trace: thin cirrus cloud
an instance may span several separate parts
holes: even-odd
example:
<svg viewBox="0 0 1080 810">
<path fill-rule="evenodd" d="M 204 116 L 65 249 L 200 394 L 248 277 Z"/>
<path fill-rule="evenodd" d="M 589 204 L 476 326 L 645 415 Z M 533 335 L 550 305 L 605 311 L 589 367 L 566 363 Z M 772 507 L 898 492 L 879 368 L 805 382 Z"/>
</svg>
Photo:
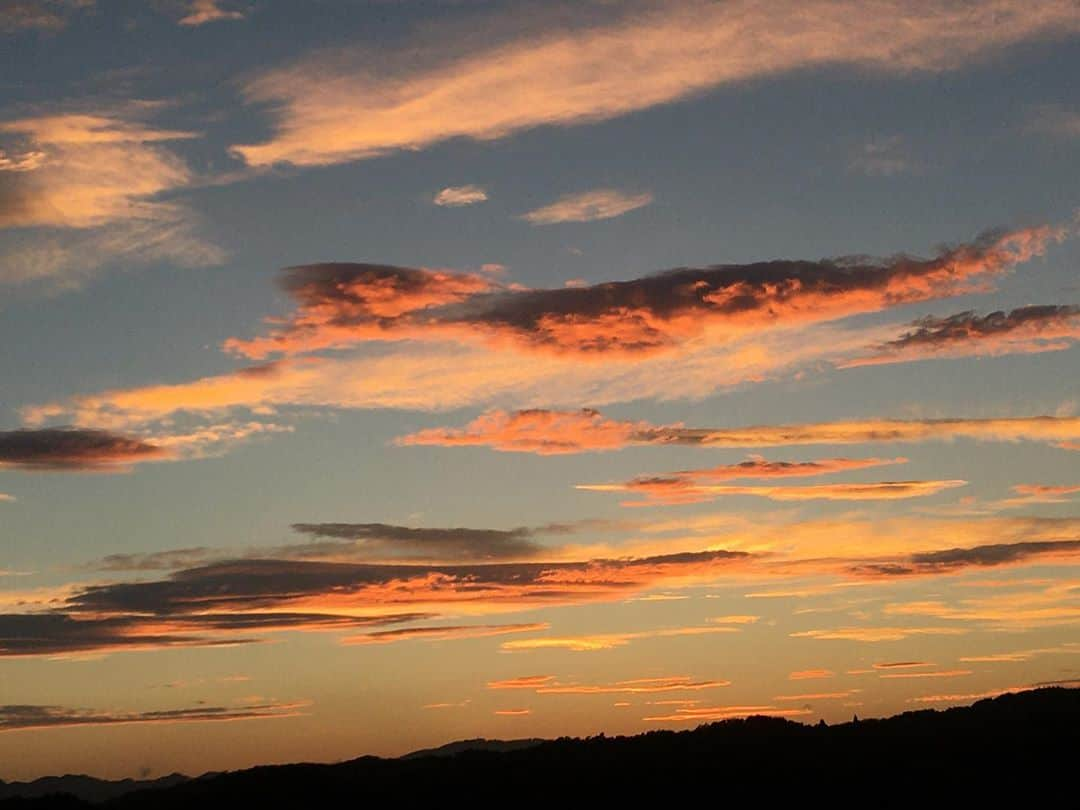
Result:
<svg viewBox="0 0 1080 810">
<path fill-rule="evenodd" d="M 642 639 L 664 638 L 719 634 L 740 632 L 739 628 L 726 626 L 692 626 L 632 632 L 561 636 L 546 636 L 503 642 L 500 649 L 509 652 L 524 652 L 542 650 L 565 650 L 573 652 L 594 652 L 612 650 Z"/>
<path fill-rule="evenodd" d="M 93 6 L 95 0 L 19 0 L 0 4 L 0 32 L 11 33 L 26 31 L 59 31 L 66 27 L 69 18 L 75 11 Z"/>
<path fill-rule="evenodd" d="M 0 121 L 0 229 L 16 229 L 0 258 L 0 284 L 45 283 L 60 287 L 76 285 L 106 264 L 169 262 L 185 266 L 205 266 L 221 263 L 224 253 L 197 235 L 198 216 L 182 203 L 159 200 L 160 195 L 192 184 L 192 171 L 165 143 L 195 137 L 194 133 L 156 128 L 145 121 L 161 105 L 135 104 L 98 113 L 70 112 Z"/>
<path fill-rule="evenodd" d="M 807 715 L 813 712 L 809 709 L 792 709 L 780 708 L 770 705 L 735 705 L 731 706 L 677 708 L 673 714 L 647 716 L 641 719 L 645 721 L 670 723 L 674 722 L 701 723 L 727 720 L 759 715 L 774 717 L 794 717 Z"/>
<path fill-rule="evenodd" d="M 277 164 L 324 165 L 368 158 L 398 150 L 423 148 L 457 136 L 489 141 L 537 126 L 593 123 L 692 96 L 723 85 L 838 64 L 902 77 L 914 72 L 952 70 L 1024 41 L 1059 36 L 1080 29 L 1080 12 L 1070 0 L 1050 0 L 1033 8 L 1013 0 L 972 3 L 949 0 L 926 9 L 895 0 L 878 3 L 871 10 L 855 0 L 763 3 L 744 0 L 721 4 L 693 0 L 647 0 L 618 6 L 593 5 L 586 24 L 568 28 L 561 16 L 529 17 L 530 23 L 489 16 L 474 30 L 435 31 L 406 50 L 409 60 L 394 57 L 393 51 L 352 46 L 319 52 L 253 77 L 242 88 L 247 101 L 269 109 L 274 133 L 263 143 L 235 145 L 233 152 L 253 167 Z M 473 31 L 484 30 L 483 41 Z"/>
<path fill-rule="evenodd" d="M 535 685 L 533 689 L 536 694 L 581 695 L 610 694 L 648 694 L 674 692 L 693 692 L 709 690 L 730 686 L 732 682 L 725 680 L 695 680 L 688 676 L 673 676 L 669 677 L 641 678 L 602 684 L 560 683 L 555 681 Z"/>
<path fill-rule="evenodd" d="M 34 471 L 122 472 L 138 463 L 168 459 L 171 455 L 168 449 L 136 438 L 99 430 L 70 428 L 54 429 L 0 431 L 0 468 Z"/>
<path fill-rule="evenodd" d="M 219 722 L 297 717 L 303 714 L 310 702 L 263 702 L 232 706 L 212 706 L 200 705 L 175 709 L 135 712 L 104 711 L 51 705 L 36 705 L 16 704 L 0 705 L 0 733 L 24 730 L 90 726 L 139 724 L 169 724 L 199 722 Z"/>
<path fill-rule="evenodd" d="M 1018 308 L 1009 312 L 997 311 L 984 316 L 968 311 L 944 318 L 926 317 L 912 324 L 912 329 L 897 338 L 877 346 L 870 354 L 841 362 L 842 367 L 888 364 L 938 358 L 1035 353 L 1068 349 L 1080 341 L 1080 306 L 1041 305 Z"/>
<path fill-rule="evenodd" d="M 520 289 L 497 285 L 492 279 L 473 274 L 368 264 L 320 264 L 287 269 L 281 284 L 298 305 L 291 318 L 262 337 L 228 339 L 223 348 L 250 359 L 294 355 L 379 341 L 425 340 L 508 346 L 515 349 L 588 356 L 653 353 L 672 350 L 698 337 L 722 342 L 764 328 L 819 323 L 894 306 L 959 294 L 1044 252 L 1049 243 L 1065 238 L 1067 229 L 1044 226 L 1010 231 L 993 231 L 925 260 L 904 256 L 876 261 L 859 256 L 817 261 L 779 261 L 678 269 L 630 280 L 552 289 Z"/>
<path fill-rule="evenodd" d="M 180 25 L 194 27 L 216 22 L 242 20 L 246 15 L 241 11 L 223 9 L 219 0 L 191 0 L 188 13 L 178 21 Z"/>
<path fill-rule="evenodd" d="M 969 482 L 962 480 L 917 480 L 857 483 L 823 484 L 797 487 L 754 485 L 715 485 L 697 484 L 690 487 L 674 487 L 675 496 L 671 497 L 672 488 L 663 485 L 656 487 L 621 484 L 587 484 L 575 486 L 580 490 L 600 492 L 642 492 L 648 496 L 645 500 L 627 501 L 622 505 L 639 506 L 680 503 L 694 503 L 729 496 L 748 496 L 761 497 L 776 501 L 798 502 L 815 500 L 852 501 L 897 500 L 931 496 L 953 488 L 964 486 Z"/>
<path fill-rule="evenodd" d="M 649 205 L 654 200 L 651 193 L 629 193 L 617 189 L 604 188 L 565 195 L 552 203 L 522 214 L 520 218 L 534 225 L 550 225 L 564 223 L 576 223 L 610 219 Z"/>
<path fill-rule="evenodd" d="M 593 409 L 565 410 L 529 409 L 510 412 L 498 410 L 487 412 L 461 428 L 429 428 L 397 438 L 397 444 L 421 446 L 479 446 L 505 452 L 523 452 L 547 455 L 619 450 L 631 446 L 672 445 L 724 448 L 739 448 L 876 443 L 906 443 L 965 439 L 1006 442 L 1025 441 L 1052 443 L 1080 440 L 1080 418 L 1043 416 L 1010 418 L 893 420 L 875 419 L 784 425 L 764 425 L 741 428 L 697 428 L 676 424 L 666 425 L 610 419 Z"/>
<path fill-rule="evenodd" d="M 468 185 L 445 187 L 435 194 L 432 201 L 435 205 L 445 207 L 461 207 L 475 204 L 486 201 L 488 197 L 486 190 L 481 186 L 469 184 Z"/>
<path fill-rule="evenodd" d="M 510 634 L 548 630 L 550 626 L 546 623 L 517 623 L 519 624 L 434 626 L 378 631 L 357 635 L 348 636 L 342 639 L 343 644 L 352 645 L 386 644 L 414 640 L 441 641 L 463 639 L 485 638 Z"/>
</svg>

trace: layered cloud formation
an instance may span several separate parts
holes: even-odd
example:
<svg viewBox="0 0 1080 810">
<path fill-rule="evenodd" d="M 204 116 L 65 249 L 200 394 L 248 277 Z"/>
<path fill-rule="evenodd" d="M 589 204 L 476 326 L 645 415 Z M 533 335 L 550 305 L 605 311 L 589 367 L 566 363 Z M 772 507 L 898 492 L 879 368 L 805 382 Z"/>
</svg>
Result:
<svg viewBox="0 0 1080 810">
<path fill-rule="evenodd" d="M 99 430 L 81 429 L 24 429 L 12 431 L 0 431 L 0 469 L 9 468 L 30 471 L 122 471 L 137 463 L 168 458 L 170 454 L 166 449 L 139 439 Z"/>
</svg>

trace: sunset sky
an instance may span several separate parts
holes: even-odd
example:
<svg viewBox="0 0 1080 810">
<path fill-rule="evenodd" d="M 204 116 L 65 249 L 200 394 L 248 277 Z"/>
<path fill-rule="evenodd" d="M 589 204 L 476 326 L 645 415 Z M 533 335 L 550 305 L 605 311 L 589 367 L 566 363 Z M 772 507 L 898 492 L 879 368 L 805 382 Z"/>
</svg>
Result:
<svg viewBox="0 0 1080 810">
<path fill-rule="evenodd" d="M 459 739 L 633 733 L 761 713 L 817 723 L 951 705 L 1044 683 L 1080 684 L 1080 0 L 579 0 L 565 3 L 470 0 L 0 0 L 0 779 L 72 772 L 124 777 L 402 753 Z"/>
</svg>

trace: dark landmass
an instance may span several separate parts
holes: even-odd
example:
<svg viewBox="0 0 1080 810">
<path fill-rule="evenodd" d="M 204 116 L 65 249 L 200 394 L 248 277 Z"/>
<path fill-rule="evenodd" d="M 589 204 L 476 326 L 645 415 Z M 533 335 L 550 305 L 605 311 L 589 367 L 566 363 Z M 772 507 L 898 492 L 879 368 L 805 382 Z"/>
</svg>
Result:
<svg viewBox="0 0 1080 810">
<path fill-rule="evenodd" d="M 100 803 L 131 792 L 170 787 L 190 779 L 183 774 L 176 773 L 153 779 L 138 780 L 134 779 L 105 780 L 83 775 L 47 776 L 28 782 L 5 782 L 0 779 L 0 800 L 16 797 L 34 798 L 65 794 L 94 803 Z"/>
<path fill-rule="evenodd" d="M 392 760 L 369 756 L 341 763 L 264 766 L 130 791 L 95 804 L 72 795 L 0 800 L 0 808 L 105 808 L 115 810 L 266 806 L 385 806 L 434 802 L 484 806 L 526 804 L 542 801 L 572 807 L 594 802 L 701 801 L 718 804 L 749 801 L 771 808 L 779 800 L 824 802 L 828 807 L 881 807 L 1001 805 L 1073 807 L 1080 799 L 1080 689 L 1047 688 L 982 700 L 969 707 L 909 712 L 891 718 L 856 721 L 832 726 L 806 725 L 778 718 L 754 717 L 708 724 L 689 731 L 656 731 L 630 737 L 562 738 L 550 741 L 468 741 Z"/>
</svg>

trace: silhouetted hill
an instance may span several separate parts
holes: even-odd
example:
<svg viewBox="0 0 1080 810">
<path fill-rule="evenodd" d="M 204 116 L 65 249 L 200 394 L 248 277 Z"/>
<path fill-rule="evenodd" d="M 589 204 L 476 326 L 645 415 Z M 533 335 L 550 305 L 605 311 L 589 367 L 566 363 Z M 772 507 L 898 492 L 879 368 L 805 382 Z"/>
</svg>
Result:
<svg viewBox="0 0 1080 810">
<path fill-rule="evenodd" d="M 115 780 L 104 780 L 84 775 L 47 776 L 28 782 L 5 782 L 0 779 L 0 799 L 15 797 L 23 797 L 30 798 L 66 794 L 91 802 L 97 803 L 139 790 L 158 789 L 173 786 L 190 778 L 184 775 L 176 773 L 154 779 L 142 780 L 129 779 Z"/>
<path fill-rule="evenodd" d="M 493 740 L 481 738 L 467 740 L 457 741 L 439 747 L 419 750 L 404 755 L 401 759 L 412 759 L 433 756 L 453 756 L 463 752 L 476 750 L 498 752 L 514 751 L 537 746 L 547 741 L 540 738 L 530 738 L 510 740 Z"/>
<path fill-rule="evenodd" d="M 1080 795 L 1076 771 L 1080 753 L 1080 689 L 1049 688 L 980 701 L 970 707 L 910 712 L 886 719 L 811 726 L 776 718 L 754 717 L 709 724 L 688 732 L 656 731 L 630 737 L 563 738 L 509 751 L 466 749 L 456 754 L 384 759 L 371 756 L 337 764 L 268 766 L 191 780 L 164 789 L 135 791 L 103 803 L 108 810 L 165 810 L 215 807 L 408 806 L 429 802 L 464 804 L 468 807 L 544 802 L 576 807 L 584 803 L 637 802 L 647 798 L 670 804 L 703 797 L 703 802 L 724 806 L 737 802 L 772 807 L 779 801 L 822 802 L 828 807 L 914 807 L 1000 805 L 1074 807 Z M 38 799 L 0 803 L 0 808 L 86 807 L 76 800 Z"/>
</svg>

